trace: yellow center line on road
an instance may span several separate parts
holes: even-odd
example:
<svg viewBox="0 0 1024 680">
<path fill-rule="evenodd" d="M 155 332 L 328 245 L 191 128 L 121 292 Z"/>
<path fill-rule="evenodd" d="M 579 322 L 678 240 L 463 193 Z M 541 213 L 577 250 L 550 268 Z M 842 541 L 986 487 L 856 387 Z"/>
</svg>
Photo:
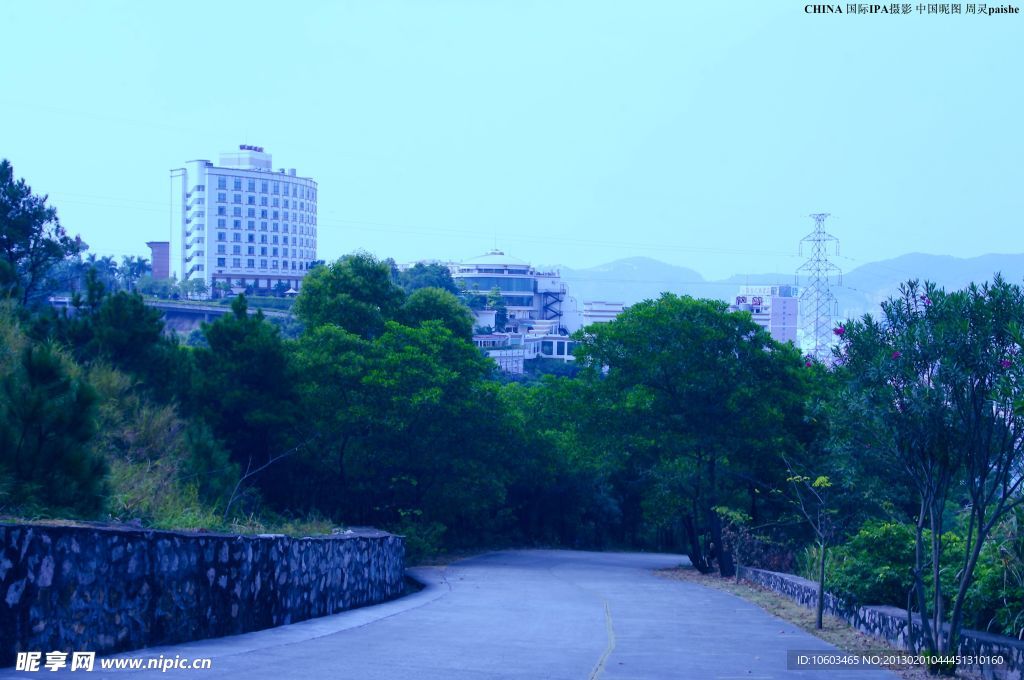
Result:
<svg viewBox="0 0 1024 680">
<path fill-rule="evenodd" d="M 616 645 L 616 639 L 609 605 L 606 599 L 604 600 L 605 610 L 605 619 L 607 635 L 607 642 L 605 650 L 589 676 L 589 680 L 597 680 L 602 674 L 606 663 Z"/>
</svg>

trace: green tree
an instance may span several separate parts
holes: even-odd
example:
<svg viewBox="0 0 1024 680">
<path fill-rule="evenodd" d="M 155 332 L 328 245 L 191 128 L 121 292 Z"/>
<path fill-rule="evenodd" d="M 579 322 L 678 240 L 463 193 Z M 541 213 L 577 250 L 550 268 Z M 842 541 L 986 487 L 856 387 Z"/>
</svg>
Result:
<svg viewBox="0 0 1024 680">
<path fill-rule="evenodd" d="M 666 528 L 681 527 L 692 564 L 701 571 L 710 571 L 716 557 L 723 575 L 733 575 L 733 558 L 723 541 L 720 508 L 733 506 L 749 493 L 750 504 L 773 502 L 759 499 L 758 488 L 751 489 L 749 471 L 756 468 L 758 459 L 778 459 L 779 453 L 799 448 L 804 431 L 803 413 L 809 386 L 800 356 L 794 347 L 777 343 L 745 313 L 728 313 L 724 302 L 666 295 L 634 305 L 612 323 L 589 326 L 581 335 L 576 357 L 588 370 L 587 376 L 615 395 L 609 421 L 621 425 L 618 444 L 628 450 L 632 468 L 645 479 L 649 495 L 660 500 L 646 503 L 649 517 Z"/>
<path fill-rule="evenodd" d="M 417 262 L 415 265 L 403 271 L 398 272 L 398 282 L 407 294 L 411 294 L 418 290 L 425 288 L 437 288 L 448 292 L 454 295 L 458 295 L 459 289 L 451 275 L 450 271 L 446 266 L 435 263 L 426 264 Z"/>
<path fill-rule="evenodd" d="M 34 195 L 24 179 L 14 180 L 14 169 L 7 159 L 0 161 L 0 294 L 14 299 L 23 305 L 47 292 L 41 288 L 52 268 L 69 256 L 74 256 L 84 248 L 81 239 L 69 237 L 59 222 L 55 208 L 47 205 L 47 196 Z"/>
<path fill-rule="evenodd" d="M 272 476 L 258 474 L 295 452 L 298 443 L 296 425 L 298 415 L 294 376 L 286 349 L 277 328 L 265 320 L 262 313 L 249 314 L 246 297 L 240 294 L 232 303 L 232 313 L 202 327 L 209 346 L 194 349 L 196 369 L 191 402 L 192 412 L 205 418 L 218 438 L 225 442 L 235 462 L 239 464 L 244 483 L 255 479 L 267 493 L 283 495 Z"/>
<path fill-rule="evenodd" d="M 495 329 L 500 332 L 505 331 L 508 324 L 508 313 L 504 298 L 499 287 L 495 286 L 487 296 L 487 308 L 495 310 Z"/>
<path fill-rule="evenodd" d="M 294 307 L 295 315 L 310 328 L 330 323 L 365 338 L 379 337 L 387 320 L 395 318 L 404 300 L 404 293 L 392 280 L 391 269 L 387 264 L 366 253 L 348 255 L 329 265 L 313 268 L 306 276 Z"/>
<path fill-rule="evenodd" d="M 97 395 L 81 370 L 61 348 L 52 342 L 32 343 L 19 328 L 10 310 L 0 309 L 0 453 L 0 478 L 12 480 L 14 484 L 5 490 L 8 497 L 3 504 L 21 508 L 28 513 L 46 511 L 85 516 L 92 515 L 102 509 L 106 480 L 106 467 L 102 458 L 94 454 L 91 444 L 95 431 Z"/>
<path fill-rule="evenodd" d="M 400 318 L 405 325 L 416 326 L 425 321 L 433 320 L 439 321 L 457 337 L 471 340 L 473 332 L 473 316 L 469 309 L 453 294 L 445 290 L 430 288 L 418 288 L 409 296 L 401 309 Z"/>
<path fill-rule="evenodd" d="M 1015 333 L 1024 315 L 1024 292 L 996 276 L 994 282 L 951 293 L 912 280 L 901 287 L 899 296 L 884 302 L 879 320 L 870 317 L 836 328 L 842 339 L 837 359 L 845 365 L 858 400 L 853 402 L 871 426 L 865 434 L 890 454 L 893 469 L 900 470 L 916 487 L 919 505 L 916 524 L 913 582 L 924 631 L 925 649 L 942 654 L 956 651 L 966 601 L 980 554 L 992 529 L 1024 501 L 1022 486 L 1024 415 L 1021 410 L 1024 367 L 1018 358 L 1022 347 Z M 939 588 L 933 588 L 929 598 L 925 582 L 940 583 L 946 508 L 951 500 L 966 508 L 968 520 L 955 596 L 949 604 Z M 941 626 L 949 606 L 950 626 L 945 635 Z"/>
</svg>

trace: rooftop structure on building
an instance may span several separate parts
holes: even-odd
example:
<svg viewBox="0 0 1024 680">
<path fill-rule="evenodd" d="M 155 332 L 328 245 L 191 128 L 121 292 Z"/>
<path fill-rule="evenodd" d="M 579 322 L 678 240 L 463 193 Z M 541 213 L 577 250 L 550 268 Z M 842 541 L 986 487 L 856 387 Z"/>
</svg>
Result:
<svg viewBox="0 0 1024 680">
<path fill-rule="evenodd" d="M 541 358 L 573 361 L 575 342 L 567 336 L 584 326 L 613 320 L 624 308 L 623 303 L 602 301 L 586 302 L 581 306 L 562 281 L 558 270 L 537 268 L 522 260 L 495 249 L 483 255 L 460 262 L 447 264 L 457 285 L 468 293 L 487 296 L 497 287 L 508 313 L 508 325 L 504 328 L 496 328 L 496 312 L 490 307 L 474 310 L 476 328 L 489 331 L 474 335 L 474 343 L 496 362 L 504 372 L 523 373 L 525 361 Z"/>
<path fill-rule="evenodd" d="M 299 290 L 305 273 L 317 259 L 317 184 L 312 178 L 299 176 L 294 168 L 273 170 L 272 155 L 259 146 L 240 145 L 238 150 L 221 154 L 217 165 L 207 160 L 194 160 L 171 172 L 172 201 L 170 246 L 168 269 L 170 276 L 180 281 L 201 277 L 210 288 L 250 288 L 267 291 Z"/>
<path fill-rule="evenodd" d="M 774 339 L 780 342 L 791 342 L 798 346 L 799 289 L 795 285 L 748 285 L 741 287 L 733 305 L 729 307 L 729 311 L 745 311 L 751 313 L 754 322 L 769 332 Z"/>
<path fill-rule="evenodd" d="M 497 287 L 508 312 L 509 330 L 525 331 L 539 321 L 553 321 L 556 333 L 568 334 L 576 329 L 569 316 L 576 313 L 576 302 L 568 298 L 566 287 L 557 270 L 543 271 L 536 269 L 526 262 L 496 249 L 480 256 L 448 265 L 455 283 L 467 291 L 486 296 Z"/>
</svg>

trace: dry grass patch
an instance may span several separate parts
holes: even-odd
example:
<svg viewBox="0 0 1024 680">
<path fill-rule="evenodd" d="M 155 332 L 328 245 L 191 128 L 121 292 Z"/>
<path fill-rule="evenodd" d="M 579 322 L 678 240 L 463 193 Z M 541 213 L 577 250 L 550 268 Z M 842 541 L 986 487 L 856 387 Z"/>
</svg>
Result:
<svg viewBox="0 0 1024 680">
<path fill-rule="evenodd" d="M 656 573 L 661 577 L 690 582 L 728 592 L 757 605 L 769 613 L 793 624 L 844 651 L 855 653 L 863 653 L 884 651 L 898 653 L 903 651 L 882 641 L 859 632 L 840 619 L 827 615 L 823 616 L 823 628 L 819 631 L 815 626 L 815 612 L 771 590 L 749 582 L 723 578 L 714 574 L 705 575 L 692 568 L 659 569 Z M 887 667 L 905 680 L 934 680 L 935 676 L 929 675 L 923 667 L 901 665 Z M 959 669 L 955 677 L 967 680 L 982 680 L 982 676 Z"/>
</svg>

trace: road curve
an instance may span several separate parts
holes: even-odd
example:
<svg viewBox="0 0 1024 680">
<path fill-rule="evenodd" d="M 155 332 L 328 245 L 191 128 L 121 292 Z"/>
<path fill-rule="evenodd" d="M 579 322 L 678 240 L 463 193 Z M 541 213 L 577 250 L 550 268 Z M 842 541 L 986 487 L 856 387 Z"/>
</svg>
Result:
<svg viewBox="0 0 1024 680">
<path fill-rule="evenodd" d="M 595 680 L 629 679 L 764 680 L 776 678 L 894 680 L 896 676 L 881 670 L 821 670 L 787 671 L 787 650 L 835 650 L 824 642 L 730 594 L 656 576 L 652 570 L 678 565 L 686 559 L 677 555 L 530 550 L 489 553 L 445 567 L 417 570 L 429 587 L 415 595 L 381 605 L 265 631 L 174 646 L 141 650 L 121 656 L 212 657 L 212 671 L 147 671 L 104 673 L 98 668 L 84 677 L 150 678 L 176 676 L 286 680 L 292 678 L 339 678 L 359 680 L 475 680 L 509 678 Z M 6 668 L 0 677 L 27 677 Z"/>
</svg>

